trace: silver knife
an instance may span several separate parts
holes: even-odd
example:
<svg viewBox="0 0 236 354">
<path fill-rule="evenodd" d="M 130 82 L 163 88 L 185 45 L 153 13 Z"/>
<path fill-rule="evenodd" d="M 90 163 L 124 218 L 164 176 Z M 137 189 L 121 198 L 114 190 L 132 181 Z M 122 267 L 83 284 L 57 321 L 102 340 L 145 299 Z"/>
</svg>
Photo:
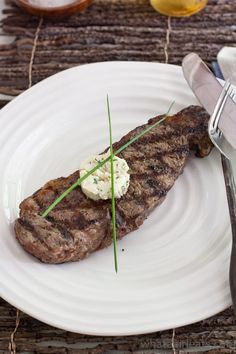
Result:
<svg viewBox="0 0 236 354">
<path fill-rule="evenodd" d="M 182 67 L 185 78 L 195 95 L 210 115 L 212 114 L 222 89 L 222 87 L 218 81 L 198 55 L 194 53 L 192 53 L 183 58 Z M 224 177 L 230 217 L 232 233 L 232 248 L 230 266 L 229 278 L 231 294 L 234 312 L 236 317 L 236 192 L 232 168 L 232 164 L 230 162 L 225 156 L 221 154 L 221 158 Z M 227 101 L 221 118 L 219 124 L 220 129 L 231 145 L 231 152 L 235 146 L 236 142 L 236 105 L 234 101 L 229 98 Z M 229 132 L 231 128 L 233 132 Z"/>
<path fill-rule="evenodd" d="M 191 53 L 184 57 L 182 64 L 183 72 L 186 79 L 195 95 L 210 115 L 212 114 L 216 103 L 221 93 L 222 89 L 221 85 L 214 75 L 202 60 L 196 53 Z M 229 97 L 225 105 L 224 109 L 224 113 L 221 118 L 219 123 L 219 127 L 225 137 L 234 149 L 236 149 L 236 106 L 232 99 Z"/>
<path fill-rule="evenodd" d="M 232 241 L 233 239 L 232 246 L 231 258 L 230 271 L 230 284 L 231 294 L 233 305 L 235 316 L 236 314 L 236 189 L 234 179 L 232 176 L 232 172 L 231 168 L 232 166 L 229 160 L 225 156 L 221 155 L 222 165 L 225 183 L 230 216 L 232 232 Z M 213 70 L 215 74 L 218 78 L 224 79 L 223 75 L 217 62 L 213 63 Z"/>
</svg>

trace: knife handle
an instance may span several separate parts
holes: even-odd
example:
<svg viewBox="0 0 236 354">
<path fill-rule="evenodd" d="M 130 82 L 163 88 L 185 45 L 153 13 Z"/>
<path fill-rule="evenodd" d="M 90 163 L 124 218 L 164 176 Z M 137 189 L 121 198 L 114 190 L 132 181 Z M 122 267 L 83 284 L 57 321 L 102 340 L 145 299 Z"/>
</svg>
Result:
<svg viewBox="0 0 236 354">
<path fill-rule="evenodd" d="M 232 169 L 232 165 L 230 161 L 223 155 L 221 155 L 222 166 L 225 182 L 227 198 L 228 202 L 232 234 L 232 246 L 230 264 L 229 281 L 230 285 L 231 295 L 233 306 L 235 317 L 236 315 L 236 190 L 234 178 Z"/>
<path fill-rule="evenodd" d="M 230 218 L 232 234 L 232 246 L 230 262 L 229 280 L 233 307 L 234 313 L 236 317 L 236 190 L 232 164 L 225 156 L 221 154 L 221 159 L 224 177 L 226 189 Z M 217 62 L 213 62 L 213 70 L 216 76 L 222 79 L 224 79 L 219 66 Z"/>
<path fill-rule="evenodd" d="M 230 272 L 229 277 L 231 293 L 232 300 L 234 313 L 236 317 L 236 245 L 234 242 L 232 245 L 231 255 L 230 266 Z"/>
<path fill-rule="evenodd" d="M 223 155 L 221 155 L 221 159 L 224 177 L 226 190 L 227 197 L 229 209 L 232 233 L 232 241 L 236 246 L 236 189 L 232 165 L 230 160 Z M 235 264 L 236 262 L 236 257 L 235 259 Z"/>
</svg>

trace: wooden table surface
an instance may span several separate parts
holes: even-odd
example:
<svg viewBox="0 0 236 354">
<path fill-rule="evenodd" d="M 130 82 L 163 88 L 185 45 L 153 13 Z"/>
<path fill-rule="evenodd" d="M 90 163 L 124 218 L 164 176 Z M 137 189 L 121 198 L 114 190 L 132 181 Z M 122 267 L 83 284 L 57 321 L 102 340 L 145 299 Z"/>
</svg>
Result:
<svg viewBox="0 0 236 354">
<path fill-rule="evenodd" d="M 210 64 L 223 46 L 236 46 L 236 0 L 209 0 L 209 4 L 200 14 L 187 18 L 172 18 L 169 24 L 167 18 L 156 13 L 150 6 L 148 0 L 94 0 L 93 5 L 84 12 L 68 19 L 55 22 L 45 19 L 40 24 L 38 18 L 28 16 L 12 5 L 11 1 L 7 1 L 9 7 L 1 26 L 4 33 L 15 38 L 12 43 L 0 44 L 0 94 L 15 96 L 29 87 L 29 65 L 33 47 L 36 43 L 32 69 L 32 82 L 35 83 L 56 72 L 80 64 L 99 61 L 116 60 L 167 61 L 164 48 L 167 49 L 169 63 L 180 64 L 183 56 L 191 51 L 196 51 Z M 145 335 L 125 337 L 99 337 L 76 334 L 51 327 L 21 313 L 18 327 L 12 337 L 16 324 L 16 309 L 0 298 L 0 353 L 39 354 L 88 354 L 165 353 L 236 353 L 236 322 L 231 309 L 196 324 L 172 330 Z M 167 46 L 167 29 L 169 25 L 170 42 Z M 35 33 L 38 27 L 38 39 L 35 44 Z M 1 105 L 7 103 L 1 100 Z"/>
</svg>

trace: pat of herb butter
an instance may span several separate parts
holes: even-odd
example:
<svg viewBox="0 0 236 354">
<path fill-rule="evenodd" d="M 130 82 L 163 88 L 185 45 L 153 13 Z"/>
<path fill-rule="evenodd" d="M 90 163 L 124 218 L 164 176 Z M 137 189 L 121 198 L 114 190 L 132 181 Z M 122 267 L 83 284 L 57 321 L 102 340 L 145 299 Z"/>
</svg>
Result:
<svg viewBox="0 0 236 354">
<path fill-rule="evenodd" d="M 96 200 L 102 199 L 103 200 L 112 199 L 111 184 L 111 165 L 109 160 L 102 166 L 84 180 L 81 184 L 82 190 L 87 197 Z M 129 186 L 130 178 L 129 172 L 129 167 L 126 160 L 120 158 L 114 155 L 113 165 L 114 163 L 114 180 L 115 198 L 119 198 L 123 196 L 127 191 Z M 100 162 L 106 159 L 110 154 L 109 150 L 107 153 L 99 155 L 94 155 L 87 159 L 81 164 L 80 169 L 80 175 L 81 177 L 93 168 Z"/>
</svg>

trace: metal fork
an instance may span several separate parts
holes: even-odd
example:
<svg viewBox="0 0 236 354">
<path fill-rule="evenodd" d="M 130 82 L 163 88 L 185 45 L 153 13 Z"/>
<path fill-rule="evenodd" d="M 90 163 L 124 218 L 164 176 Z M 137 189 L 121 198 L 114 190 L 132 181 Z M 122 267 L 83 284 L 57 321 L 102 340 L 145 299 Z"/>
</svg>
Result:
<svg viewBox="0 0 236 354">
<path fill-rule="evenodd" d="M 229 277 L 230 287 L 233 306 L 234 312 L 236 316 L 236 190 L 232 166 L 226 147 L 227 147 L 226 139 L 224 137 L 218 126 L 220 119 L 222 113 L 226 102 L 229 96 L 234 100 L 235 94 L 232 86 L 229 81 L 226 81 L 221 94 L 216 105 L 213 113 L 209 121 L 208 130 L 209 135 L 211 140 L 216 147 L 221 153 L 221 159 L 226 189 L 231 224 L 232 236 L 232 246 Z"/>
</svg>

